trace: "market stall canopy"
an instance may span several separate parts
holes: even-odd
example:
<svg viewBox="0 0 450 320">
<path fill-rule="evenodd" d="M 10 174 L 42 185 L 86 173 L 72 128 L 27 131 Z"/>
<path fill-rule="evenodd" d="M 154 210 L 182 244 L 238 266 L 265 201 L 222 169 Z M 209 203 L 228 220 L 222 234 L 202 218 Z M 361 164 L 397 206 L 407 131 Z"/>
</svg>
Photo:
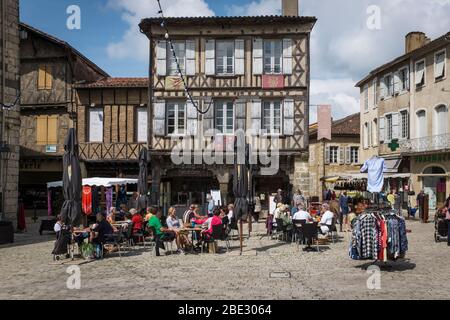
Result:
<svg viewBox="0 0 450 320">
<path fill-rule="evenodd" d="M 341 177 L 341 179 L 351 180 L 354 179 L 368 179 L 368 174 L 366 173 L 350 173 L 345 176 L 346 177 Z M 388 172 L 384 174 L 384 178 L 408 178 L 412 175 L 409 173 L 390 173 Z"/>
<path fill-rule="evenodd" d="M 96 186 L 111 187 L 116 185 L 120 185 L 137 184 L 139 179 L 112 178 L 87 178 L 82 180 L 82 185 L 85 186 Z M 55 182 L 51 182 L 47 183 L 47 188 L 56 188 L 64 186 L 62 181 L 57 181 Z"/>
</svg>

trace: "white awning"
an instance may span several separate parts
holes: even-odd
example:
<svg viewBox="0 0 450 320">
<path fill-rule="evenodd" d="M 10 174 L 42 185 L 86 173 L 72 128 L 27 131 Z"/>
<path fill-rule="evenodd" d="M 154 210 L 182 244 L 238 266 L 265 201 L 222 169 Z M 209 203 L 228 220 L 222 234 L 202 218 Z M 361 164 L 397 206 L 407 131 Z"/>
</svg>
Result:
<svg viewBox="0 0 450 320">
<path fill-rule="evenodd" d="M 346 174 L 346 176 L 341 178 L 347 178 L 348 180 L 355 179 L 368 179 L 368 174 L 366 173 L 348 173 L 350 174 Z M 408 173 L 390 173 L 388 172 L 384 174 L 384 178 L 410 178 L 412 174 Z"/>
<path fill-rule="evenodd" d="M 116 185 L 120 185 L 137 184 L 139 179 L 114 178 L 88 178 L 82 180 L 82 185 L 85 186 L 96 186 L 111 187 Z M 57 181 L 55 182 L 51 182 L 47 183 L 47 188 L 55 188 L 64 186 L 62 181 Z"/>
<path fill-rule="evenodd" d="M 385 159 L 385 163 L 387 170 L 384 172 L 387 173 L 397 173 L 402 161 L 402 158 L 394 158 L 392 159 Z"/>
</svg>

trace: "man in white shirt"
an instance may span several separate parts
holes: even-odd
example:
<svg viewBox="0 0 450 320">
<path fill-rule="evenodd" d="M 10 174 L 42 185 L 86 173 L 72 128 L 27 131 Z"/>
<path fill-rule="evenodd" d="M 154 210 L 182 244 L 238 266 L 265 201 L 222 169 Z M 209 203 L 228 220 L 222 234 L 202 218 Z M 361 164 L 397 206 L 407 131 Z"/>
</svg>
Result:
<svg viewBox="0 0 450 320">
<path fill-rule="evenodd" d="M 229 224 L 233 223 L 232 222 L 233 217 L 234 219 L 234 204 L 229 204 L 228 207 L 228 216 L 227 214 Z"/>
<path fill-rule="evenodd" d="M 294 220 L 302 220 L 311 221 L 312 219 L 311 215 L 306 211 L 306 208 L 304 204 L 299 204 L 298 207 L 298 211 L 294 214 L 293 219 Z"/>
<path fill-rule="evenodd" d="M 323 209 L 324 213 L 321 218 L 320 225 L 320 229 L 322 234 L 325 234 L 329 232 L 329 226 L 331 226 L 333 222 L 334 216 L 334 215 L 330 210 L 330 206 L 327 204 L 323 204 L 322 207 L 322 211 Z"/>
</svg>

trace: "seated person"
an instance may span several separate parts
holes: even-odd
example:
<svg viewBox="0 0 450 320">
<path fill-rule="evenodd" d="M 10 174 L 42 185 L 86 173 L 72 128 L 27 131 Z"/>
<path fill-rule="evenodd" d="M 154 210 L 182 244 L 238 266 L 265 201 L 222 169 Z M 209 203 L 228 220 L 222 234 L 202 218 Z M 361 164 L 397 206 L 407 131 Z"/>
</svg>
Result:
<svg viewBox="0 0 450 320">
<path fill-rule="evenodd" d="M 182 218 L 183 224 L 190 224 L 193 218 L 194 219 L 199 219 L 203 218 L 199 215 L 199 209 L 198 205 L 193 204 L 189 207 L 188 211 L 187 209 L 183 215 L 183 220 Z"/>
<path fill-rule="evenodd" d="M 324 212 L 321 218 L 321 220 L 319 224 L 320 228 L 321 229 L 319 229 L 322 234 L 325 234 L 329 232 L 329 226 L 332 226 L 333 222 L 334 216 L 333 212 L 330 211 L 330 206 L 326 203 L 322 205 L 322 212 Z"/>
<path fill-rule="evenodd" d="M 116 210 L 116 221 L 123 221 L 125 217 L 128 212 L 127 208 L 125 204 L 121 204 L 120 206 L 120 210 L 117 212 Z"/>
<path fill-rule="evenodd" d="M 111 207 L 110 210 L 109 214 L 107 216 L 107 221 L 111 224 L 115 224 L 116 222 L 116 209 L 115 207 Z"/>
<path fill-rule="evenodd" d="M 153 216 L 148 223 L 149 228 L 153 228 L 155 232 L 154 236 L 156 244 L 155 248 L 156 252 L 156 256 L 160 256 L 159 248 L 160 249 L 165 249 L 163 241 L 167 241 L 172 242 L 175 238 L 175 233 L 167 228 L 163 227 L 161 223 L 161 220 L 162 214 L 161 210 L 158 210 L 156 215 Z"/>
<path fill-rule="evenodd" d="M 294 213 L 293 220 L 307 220 L 305 221 L 310 222 L 313 220 L 311 216 L 306 210 L 306 206 L 304 204 L 300 204 L 297 206 L 298 210 L 295 214 Z"/>
<path fill-rule="evenodd" d="M 206 229 L 201 232 L 202 237 L 196 246 L 199 247 L 203 242 L 205 240 L 210 238 L 213 232 L 213 227 L 218 225 L 222 225 L 222 221 L 220 218 L 221 210 L 217 208 L 216 208 L 213 213 L 213 217 L 199 220 L 195 220 L 195 223 L 201 225 L 205 225 Z"/>
<path fill-rule="evenodd" d="M 143 223 L 144 223 L 142 215 L 135 209 L 131 209 L 130 212 L 131 216 L 132 214 L 132 218 L 131 220 L 133 224 L 133 234 L 134 234 L 141 231 L 143 227 Z"/>
<path fill-rule="evenodd" d="M 91 242 L 95 244 L 100 244 L 104 243 L 105 240 L 107 235 L 110 235 L 114 233 L 113 229 L 111 225 L 100 212 L 96 216 L 97 222 L 92 229 L 91 238 Z"/>
<path fill-rule="evenodd" d="M 293 225 L 291 220 L 290 217 L 290 211 L 289 206 L 285 205 L 280 208 L 279 220 L 280 219 L 282 219 L 283 223 L 283 226 L 287 228 L 286 229 L 287 231 L 291 231 L 293 229 Z"/>
<path fill-rule="evenodd" d="M 150 220 L 152 216 L 156 215 L 156 208 L 152 207 L 148 207 L 147 210 L 147 214 L 145 216 L 144 221 L 148 223 Z"/>
<path fill-rule="evenodd" d="M 175 207 L 171 207 L 168 211 L 168 216 L 166 220 L 166 223 L 169 230 L 175 232 L 177 248 L 179 253 L 184 253 L 183 249 L 187 249 L 186 248 L 191 246 L 191 243 L 188 237 L 188 233 L 181 231 L 182 227 L 176 215 L 176 209 Z"/>
</svg>

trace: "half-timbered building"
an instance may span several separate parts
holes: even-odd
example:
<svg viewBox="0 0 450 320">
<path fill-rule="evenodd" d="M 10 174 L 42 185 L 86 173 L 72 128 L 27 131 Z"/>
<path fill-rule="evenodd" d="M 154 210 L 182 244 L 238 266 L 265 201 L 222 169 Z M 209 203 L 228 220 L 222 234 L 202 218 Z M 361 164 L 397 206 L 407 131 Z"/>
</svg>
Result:
<svg viewBox="0 0 450 320">
<path fill-rule="evenodd" d="M 217 163 L 209 164 L 202 159 L 188 163 L 176 164 L 173 160 L 173 154 L 179 142 L 195 136 L 196 151 L 204 151 L 207 144 L 214 140 L 215 147 L 219 144 L 227 147 L 227 140 L 231 144 L 236 131 L 243 130 L 250 133 L 247 142 L 251 143 L 252 137 L 278 138 L 279 160 L 279 170 L 270 175 L 258 173 L 255 179 L 257 194 L 262 195 L 268 205 L 268 195 L 280 188 L 287 191 L 300 188 L 308 194 L 308 135 L 309 113 L 310 57 L 310 34 L 317 18 L 298 16 L 297 1 L 283 1 L 283 16 L 170 18 L 152 18 L 142 20 L 140 27 L 150 40 L 150 79 L 149 142 L 151 158 L 153 193 L 160 194 L 157 198 L 162 205 L 192 202 L 202 203 L 211 189 L 220 189 L 223 197 L 232 196 L 232 163 Z M 192 100 L 187 97 L 184 84 L 180 77 L 177 62 L 186 80 Z M 215 138 L 210 137 L 211 130 L 215 130 Z M 269 138 L 269 149 L 275 148 Z"/>
</svg>

